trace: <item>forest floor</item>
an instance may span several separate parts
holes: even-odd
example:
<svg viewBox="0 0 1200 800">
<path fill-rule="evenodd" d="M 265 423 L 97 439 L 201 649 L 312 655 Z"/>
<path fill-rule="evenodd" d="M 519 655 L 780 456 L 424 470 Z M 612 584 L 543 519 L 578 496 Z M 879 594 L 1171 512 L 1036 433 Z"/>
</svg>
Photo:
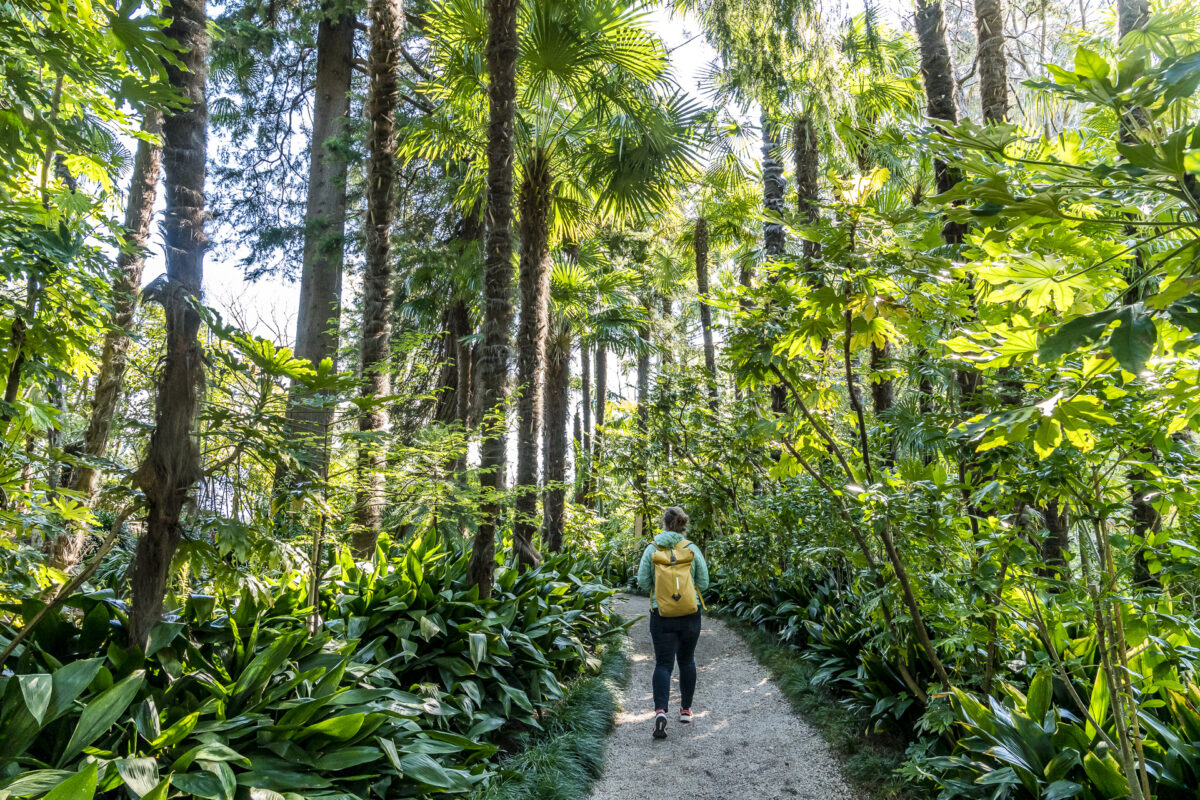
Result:
<svg viewBox="0 0 1200 800">
<path fill-rule="evenodd" d="M 673 673 L 670 721 L 666 740 L 651 739 L 654 715 L 651 682 L 654 660 L 648 625 L 648 599 L 621 594 L 614 599 L 615 609 L 628 619 L 641 617 L 630 629 L 633 669 L 609 743 L 603 776 L 593 787 L 592 800 L 787 800 L 853 800 L 857 795 L 842 776 L 839 762 L 815 728 L 793 712 L 787 698 L 737 634 L 719 620 L 706 616 L 697 652 L 698 682 L 694 705 L 695 721 L 688 726 L 678 723 L 678 673 Z"/>
</svg>

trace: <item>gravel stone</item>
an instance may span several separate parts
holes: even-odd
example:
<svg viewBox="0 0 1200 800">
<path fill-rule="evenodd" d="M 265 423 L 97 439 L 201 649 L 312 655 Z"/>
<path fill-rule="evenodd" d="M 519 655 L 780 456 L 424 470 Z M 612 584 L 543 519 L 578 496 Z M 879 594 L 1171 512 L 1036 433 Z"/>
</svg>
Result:
<svg viewBox="0 0 1200 800">
<path fill-rule="evenodd" d="M 615 609 L 627 618 L 641 617 L 631 628 L 633 669 L 609 743 L 604 773 L 593 789 L 592 800 L 756 800 L 855 800 L 856 796 L 844 778 L 838 761 L 815 729 L 794 713 L 784 695 L 739 636 L 718 620 L 706 616 L 697 651 L 698 681 L 691 725 L 678 723 L 678 671 L 673 674 L 667 739 L 655 741 L 651 736 L 654 714 L 651 683 L 654 660 L 648 625 L 649 599 L 620 594 L 613 600 Z"/>
</svg>

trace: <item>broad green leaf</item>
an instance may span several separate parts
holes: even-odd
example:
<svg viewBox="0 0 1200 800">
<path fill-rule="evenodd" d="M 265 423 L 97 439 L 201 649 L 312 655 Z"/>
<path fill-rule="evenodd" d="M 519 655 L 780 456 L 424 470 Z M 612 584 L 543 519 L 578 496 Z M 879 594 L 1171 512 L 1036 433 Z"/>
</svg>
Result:
<svg viewBox="0 0 1200 800">
<path fill-rule="evenodd" d="M 1112 333 L 1109 342 L 1111 352 L 1125 370 L 1134 374 L 1140 374 L 1152 353 L 1157 337 L 1157 330 L 1152 318 L 1145 314 L 1132 308 L 1121 309 L 1119 326 Z"/>
<path fill-rule="evenodd" d="M 1065 800 L 1079 795 L 1083 791 L 1083 787 L 1079 784 L 1065 779 L 1061 779 L 1055 781 L 1048 786 L 1042 796 L 1043 800 Z"/>
<path fill-rule="evenodd" d="M 485 634 L 481 633 L 471 633 L 469 636 L 469 644 L 471 660 L 474 667 L 478 669 L 480 663 L 485 659 L 487 652 L 487 639 Z"/>
<path fill-rule="evenodd" d="M 129 789 L 138 797 L 142 797 L 153 792 L 160 783 L 157 761 L 153 758 L 145 758 L 130 757 L 119 759 L 115 762 L 118 772 Z"/>
<path fill-rule="evenodd" d="M 145 676 L 144 670 L 138 670 L 90 700 L 87 704 L 71 737 L 58 762 L 61 765 L 68 762 L 110 728 L 125 712 L 144 682 Z"/>
<path fill-rule="evenodd" d="M 1079 317 L 1063 325 L 1043 342 L 1038 351 L 1039 360 L 1043 362 L 1052 361 L 1076 349 L 1086 342 L 1092 341 L 1098 338 L 1113 320 L 1117 319 L 1120 310 L 1113 309 L 1094 313 Z"/>
<path fill-rule="evenodd" d="M 192 731 L 196 726 L 199 720 L 199 712 L 194 712 L 182 718 L 173 724 L 148 744 L 153 749 L 173 747 L 183 741 Z"/>
<path fill-rule="evenodd" d="M 50 705 L 53 687 L 53 680 L 51 674 L 24 674 L 17 677 L 21 692 L 28 710 L 30 714 L 39 725 L 43 723 L 46 712 Z"/>
<path fill-rule="evenodd" d="M 95 794 L 98 776 L 95 762 L 88 764 L 84 769 L 59 784 L 46 795 L 42 800 L 92 800 Z"/>
<path fill-rule="evenodd" d="M 360 712 L 332 717 L 306 727 L 303 732 L 305 736 L 318 734 L 334 739 L 343 741 L 352 738 L 362 728 L 366 715 Z"/>
<path fill-rule="evenodd" d="M 1112 755 L 1106 753 L 1103 759 L 1093 752 L 1089 752 L 1084 757 L 1084 770 L 1088 777 L 1105 800 L 1121 800 L 1129 795 L 1129 785 Z"/>
<path fill-rule="evenodd" d="M 1106 59 L 1095 52 L 1085 47 L 1080 47 L 1076 50 L 1075 61 L 1075 71 L 1077 75 L 1093 80 L 1103 80 L 1109 75 L 1110 67 Z"/>
<path fill-rule="evenodd" d="M 1039 673 L 1031 682 L 1027 695 L 1026 706 L 1026 713 L 1036 724 L 1041 725 L 1049 709 L 1052 696 L 1052 681 L 1046 673 Z"/>
</svg>

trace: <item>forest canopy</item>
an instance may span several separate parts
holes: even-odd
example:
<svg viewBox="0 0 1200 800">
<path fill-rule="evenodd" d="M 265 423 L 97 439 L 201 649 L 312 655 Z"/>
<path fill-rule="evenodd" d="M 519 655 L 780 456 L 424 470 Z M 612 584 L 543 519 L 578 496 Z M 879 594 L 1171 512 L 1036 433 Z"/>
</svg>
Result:
<svg viewBox="0 0 1200 800">
<path fill-rule="evenodd" d="M 594 688 L 625 670 L 611 594 L 629 585 L 665 506 L 683 506 L 712 569 L 711 605 L 787 650 L 804 669 L 790 678 L 842 708 L 879 760 L 859 777 L 864 797 L 1191 799 L 1200 780 L 1200 272 L 1200 10 L 1192 2 L 937 0 L 846 8 L 810 0 L 292 0 L 172 0 L 14 0 L 0 5 L 0 736 L 0 798 L 369 798 L 501 795 L 514 755 L 569 727 Z M 297 310 L 281 329 L 261 307 L 215 299 L 252 291 L 256 280 Z"/>
</svg>

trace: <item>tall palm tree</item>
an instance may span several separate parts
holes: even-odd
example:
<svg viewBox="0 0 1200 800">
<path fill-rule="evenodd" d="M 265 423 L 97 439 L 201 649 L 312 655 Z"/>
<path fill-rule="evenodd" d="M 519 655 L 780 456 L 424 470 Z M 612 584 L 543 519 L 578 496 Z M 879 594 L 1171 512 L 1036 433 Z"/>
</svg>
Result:
<svg viewBox="0 0 1200 800">
<path fill-rule="evenodd" d="M 974 0 L 981 102 L 983 118 L 986 123 L 999 123 L 1006 121 L 1008 106 L 1007 61 L 1004 42 L 1003 11 L 1002 0 Z"/>
<path fill-rule="evenodd" d="M 495 565 L 495 528 L 500 509 L 500 495 L 505 483 L 506 446 L 504 425 L 496 417 L 502 414 L 506 397 L 509 350 L 509 330 L 513 314 L 510 296 L 512 278 L 511 243 L 516 77 L 519 42 L 517 31 L 518 0 L 487 0 L 487 30 L 486 59 L 488 78 L 487 172 L 484 315 L 477 376 L 480 418 L 485 428 L 480 450 L 482 486 L 486 493 L 469 563 L 469 574 L 483 598 L 491 597 Z"/>
<path fill-rule="evenodd" d="M 146 496 L 146 529 L 138 540 L 131 568 L 130 645 L 145 648 L 150 631 L 160 618 L 170 565 L 182 535 L 181 513 L 195 483 L 201 478 L 199 449 L 191 433 L 203 382 L 203 356 L 197 337 L 201 320 L 195 305 L 201 296 L 204 254 L 208 243 L 204 232 L 207 113 L 206 93 L 207 17 L 205 0 L 178 0 L 166 7 L 166 35 L 179 45 L 174 57 L 164 63 L 170 85 L 184 98 L 184 105 L 165 114 L 163 126 L 166 207 L 163 226 L 166 257 L 166 280 L 154 294 L 163 304 L 166 320 L 166 347 L 156 392 L 155 424 L 145 459 L 133 479 Z"/>
<path fill-rule="evenodd" d="M 126 368 L 130 333 L 137 304 L 161 167 L 161 146 L 158 140 L 162 130 L 162 117 L 157 110 L 151 108 L 146 111 L 143 129 L 154 140 L 140 139 L 137 148 L 126 207 L 122 247 L 116 262 L 117 270 L 113 280 L 112 327 L 105 336 L 97 381 L 87 428 L 84 435 L 83 454 L 85 460 L 75 467 L 68 481 L 68 488 L 81 494 L 90 505 L 100 491 L 100 470 L 95 461 L 103 458 L 107 450 L 115 410 Z M 82 553 L 85 538 L 83 530 L 73 530 L 56 537 L 51 550 L 51 564 L 60 570 L 68 570 L 76 563 Z"/>
<path fill-rule="evenodd" d="M 386 448 L 381 434 L 385 428 L 388 414 L 378 399 L 390 394 L 390 348 L 392 305 L 392 280 L 390 252 L 396 153 L 395 109 L 399 93 L 400 37 L 404 22 L 401 0 L 372 0 L 369 7 L 371 48 L 368 65 L 370 81 L 367 103 L 368 138 L 366 243 L 361 356 L 361 397 L 373 403 L 363 411 L 359 419 L 358 490 L 352 548 L 357 559 L 371 559 L 382 524 L 384 501 Z"/>
</svg>

